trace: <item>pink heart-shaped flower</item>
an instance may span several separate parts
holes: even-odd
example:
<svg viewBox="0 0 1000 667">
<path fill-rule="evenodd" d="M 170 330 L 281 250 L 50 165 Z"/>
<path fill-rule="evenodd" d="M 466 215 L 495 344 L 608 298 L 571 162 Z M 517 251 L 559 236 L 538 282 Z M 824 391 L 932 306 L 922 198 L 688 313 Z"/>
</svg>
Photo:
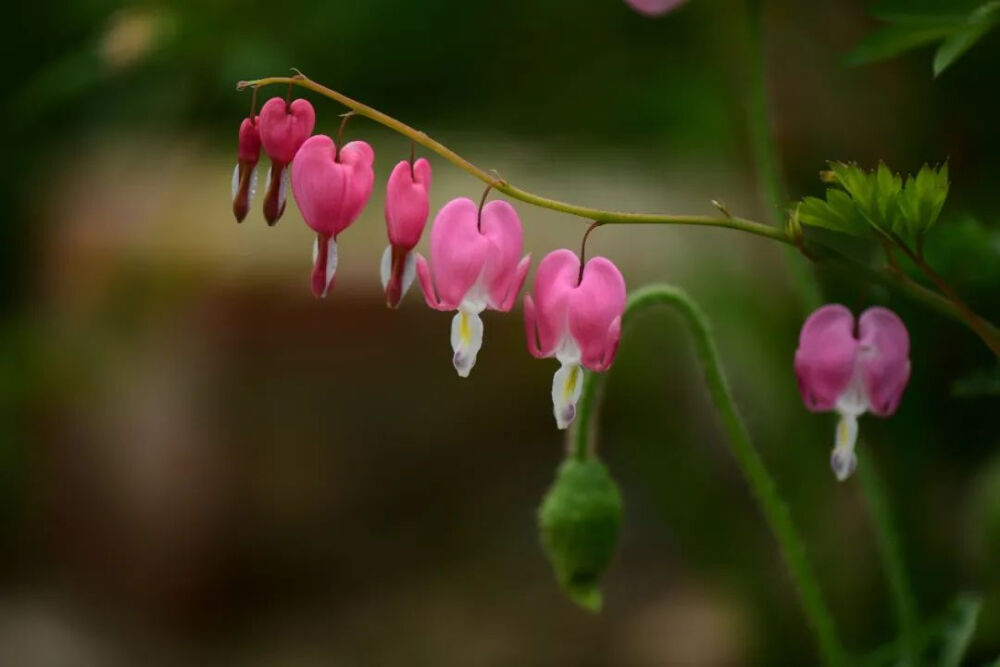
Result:
<svg viewBox="0 0 1000 667">
<path fill-rule="evenodd" d="M 311 104 L 305 99 L 296 99 L 289 103 L 277 96 L 267 101 L 261 109 L 258 118 L 261 144 L 273 162 L 281 164 L 290 164 L 298 150 L 313 132 L 315 121 L 315 113 Z"/>
</svg>

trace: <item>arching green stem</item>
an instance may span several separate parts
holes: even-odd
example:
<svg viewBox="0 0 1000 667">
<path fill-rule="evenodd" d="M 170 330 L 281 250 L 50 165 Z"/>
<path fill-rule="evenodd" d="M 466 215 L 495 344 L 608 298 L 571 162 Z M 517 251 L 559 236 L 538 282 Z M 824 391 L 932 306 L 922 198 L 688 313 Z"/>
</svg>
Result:
<svg viewBox="0 0 1000 667">
<path fill-rule="evenodd" d="M 814 631 L 824 660 L 830 666 L 844 663 L 844 652 L 836 633 L 835 625 L 790 514 L 752 441 L 732 397 L 706 317 L 698 306 L 684 291 L 670 285 L 651 285 L 633 292 L 628 299 L 622 326 L 630 324 L 640 312 L 651 306 L 663 305 L 675 309 L 682 317 L 693 337 L 697 357 L 702 367 L 711 398 L 718 411 L 731 451 L 774 535 L 797 588 L 810 625 Z M 598 406 L 603 375 L 588 372 L 578 404 L 577 418 L 570 439 L 572 454 L 582 460 L 591 454 L 594 435 L 593 418 Z"/>
</svg>

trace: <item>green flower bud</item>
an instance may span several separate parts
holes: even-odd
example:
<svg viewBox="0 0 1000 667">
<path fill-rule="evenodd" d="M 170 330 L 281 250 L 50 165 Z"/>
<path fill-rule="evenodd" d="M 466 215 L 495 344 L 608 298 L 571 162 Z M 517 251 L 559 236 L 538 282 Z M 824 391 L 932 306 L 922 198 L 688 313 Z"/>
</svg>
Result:
<svg viewBox="0 0 1000 667">
<path fill-rule="evenodd" d="M 556 479 L 543 500 L 539 513 L 541 539 L 560 585 L 573 601 L 591 611 L 598 611 L 602 604 L 602 597 L 598 587 L 599 580 L 611 560 L 618 538 L 622 512 L 622 501 L 617 486 L 604 465 L 594 457 L 583 461 L 568 459 L 559 468 Z"/>
</svg>

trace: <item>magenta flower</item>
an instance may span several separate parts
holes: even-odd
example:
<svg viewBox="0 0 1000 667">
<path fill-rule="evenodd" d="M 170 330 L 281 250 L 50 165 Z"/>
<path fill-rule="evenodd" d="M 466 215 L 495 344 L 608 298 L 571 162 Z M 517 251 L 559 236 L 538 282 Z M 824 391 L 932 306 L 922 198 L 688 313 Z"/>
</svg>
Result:
<svg viewBox="0 0 1000 667">
<path fill-rule="evenodd" d="M 683 4 L 687 0 L 624 0 L 627 4 L 639 13 L 652 17 L 660 16 L 667 13 Z"/>
<path fill-rule="evenodd" d="M 447 203 L 438 213 L 433 224 L 430 240 L 430 254 L 434 272 L 422 256 L 416 256 L 416 269 L 427 304 L 433 308 L 444 311 L 457 310 L 451 325 L 451 341 L 455 369 L 461 377 L 468 377 L 483 342 L 483 324 L 479 315 L 485 308 L 506 312 L 511 309 L 523 283 L 530 264 L 530 255 L 520 258 L 523 247 L 522 227 L 517 213 L 509 203 L 497 200 L 488 203 L 480 209 L 469 198 L 458 198 Z"/>
<path fill-rule="evenodd" d="M 257 181 L 257 165 L 259 158 L 261 142 L 256 116 L 243 119 L 239 129 L 238 142 L 238 162 L 234 169 L 232 183 L 233 210 L 238 223 L 245 219 L 256 191 Z"/>
<path fill-rule="evenodd" d="M 261 109 L 258 118 L 261 142 L 272 162 L 267 175 L 268 185 L 263 204 L 265 218 L 269 225 L 274 225 L 284 212 L 288 183 L 288 166 L 293 160 L 298 150 L 312 133 L 315 125 L 315 112 L 308 100 L 298 99 L 288 102 L 281 98 L 275 97 L 267 101 Z"/>
<path fill-rule="evenodd" d="M 292 165 L 292 189 L 304 221 L 318 234 L 313 249 L 312 291 L 318 297 L 324 297 L 333 284 L 337 265 L 337 236 L 357 219 L 371 195 L 374 181 L 373 162 L 375 153 L 365 141 L 355 141 L 347 144 L 338 151 L 333 140 L 325 135 L 316 135 L 306 140 L 299 150 Z"/>
<path fill-rule="evenodd" d="M 602 257 L 595 257 L 588 261 L 582 271 L 580 259 L 570 250 L 561 249 L 549 253 L 539 264 L 534 283 L 534 296 L 525 296 L 525 323 L 528 349 L 535 358 L 555 357 L 562 365 L 553 377 L 552 396 L 554 413 L 558 428 L 565 429 L 573 421 L 582 387 L 581 367 L 600 372 L 609 369 L 617 350 L 621 331 L 621 320 L 626 302 L 626 288 L 623 276 L 611 261 Z"/>
<path fill-rule="evenodd" d="M 854 317 L 845 306 L 829 303 L 813 312 L 803 325 L 794 364 L 799 387 L 806 407 L 812 411 L 836 411 L 840 416 L 831 457 L 831 466 L 838 480 L 843 481 L 853 473 L 858 463 L 854 451 L 857 435 L 857 418 L 866 412 L 887 417 L 895 412 L 910 375 L 909 338 L 904 324 L 896 314 L 882 307 L 869 308 L 860 316 L 856 332 Z"/>
<path fill-rule="evenodd" d="M 381 279 L 388 307 L 396 308 L 415 278 L 415 263 L 412 250 L 419 241 L 429 213 L 429 191 L 432 179 L 431 163 L 422 158 L 413 162 L 402 160 L 394 168 L 388 180 L 386 192 L 385 217 L 390 244 L 384 251 L 381 262 Z"/>
</svg>

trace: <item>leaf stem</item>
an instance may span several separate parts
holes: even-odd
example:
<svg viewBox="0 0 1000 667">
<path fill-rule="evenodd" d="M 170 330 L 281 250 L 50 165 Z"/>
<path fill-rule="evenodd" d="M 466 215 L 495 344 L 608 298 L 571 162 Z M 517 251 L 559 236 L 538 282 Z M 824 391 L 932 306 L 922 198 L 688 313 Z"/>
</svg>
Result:
<svg viewBox="0 0 1000 667">
<path fill-rule="evenodd" d="M 845 660 L 844 651 L 837 636 L 835 625 L 790 514 L 760 456 L 752 443 L 746 426 L 735 404 L 720 362 L 719 356 L 706 316 L 692 299 L 683 291 L 673 286 L 659 284 L 644 287 L 629 295 L 623 319 L 623 326 L 627 326 L 640 312 L 652 306 L 663 305 L 672 307 L 681 314 L 693 337 L 697 356 L 701 364 L 710 395 L 719 413 L 733 455 L 777 541 L 797 589 L 810 626 L 816 634 L 821 654 L 828 665 L 841 665 Z M 588 372 L 584 382 L 575 424 L 570 436 L 571 454 L 584 460 L 593 451 L 595 414 L 603 374 Z"/>
<path fill-rule="evenodd" d="M 1000 332 L 990 323 L 975 313 L 958 295 L 955 291 L 926 261 L 922 255 L 913 252 L 905 243 L 897 242 L 897 246 L 930 280 L 944 297 L 953 304 L 959 316 L 966 325 L 982 339 L 996 356 L 1000 357 Z"/>
</svg>

